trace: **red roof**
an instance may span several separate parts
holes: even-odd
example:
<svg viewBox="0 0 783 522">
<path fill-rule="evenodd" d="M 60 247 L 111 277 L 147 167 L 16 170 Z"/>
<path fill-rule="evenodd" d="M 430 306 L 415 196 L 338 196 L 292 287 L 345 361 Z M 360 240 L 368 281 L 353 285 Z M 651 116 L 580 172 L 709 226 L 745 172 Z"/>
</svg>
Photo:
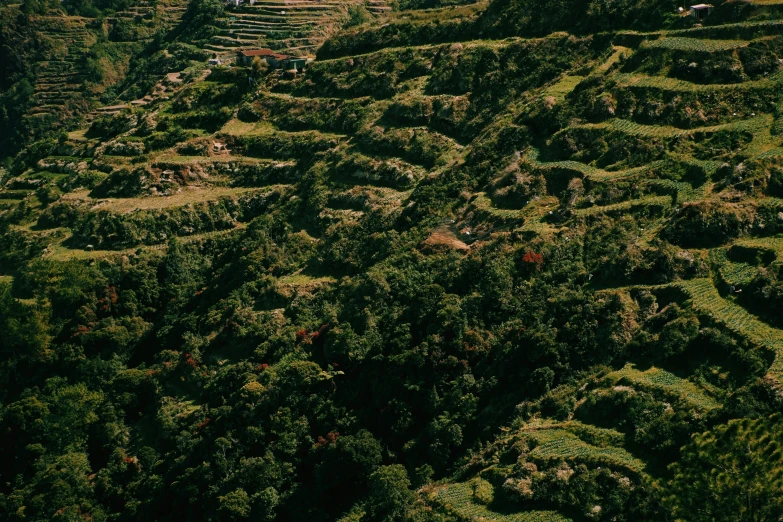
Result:
<svg viewBox="0 0 783 522">
<path fill-rule="evenodd" d="M 276 59 L 281 60 L 289 58 L 289 56 L 277 53 L 270 49 L 257 49 L 253 50 L 243 50 L 239 52 L 246 57 L 271 57 Z"/>
</svg>

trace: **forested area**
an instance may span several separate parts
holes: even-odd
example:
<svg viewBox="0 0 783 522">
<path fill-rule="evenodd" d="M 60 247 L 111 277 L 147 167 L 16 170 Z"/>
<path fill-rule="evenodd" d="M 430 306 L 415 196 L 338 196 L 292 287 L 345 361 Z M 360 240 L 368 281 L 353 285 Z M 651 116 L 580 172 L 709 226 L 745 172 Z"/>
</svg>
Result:
<svg viewBox="0 0 783 522">
<path fill-rule="evenodd" d="M 404 521 L 762 521 L 783 517 L 783 421 L 781 410 L 783 271 L 783 47 L 777 2 L 722 2 L 702 21 L 678 11 L 676 2 L 494 0 L 486 4 L 400 3 L 381 15 L 345 7 L 345 28 L 328 39 L 304 71 L 277 70 L 267 64 L 207 63 L 238 11 L 211 0 L 192 0 L 172 24 L 155 13 L 117 24 L 100 18 L 135 5 L 91 2 L 63 3 L 67 15 L 26 12 L 24 5 L 0 7 L 0 140 L 0 281 L 0 521 Z M 72 85 L 73 78 L 93 88 L 63 127 L 33 113 L 48 85 Z M 52 45 L 73 68 L 54 71 L 45 83 L 35 65 Z M 35 28 L 42 19 L 53 34 L 69 35 L 67 49 Z"/>
</svg>

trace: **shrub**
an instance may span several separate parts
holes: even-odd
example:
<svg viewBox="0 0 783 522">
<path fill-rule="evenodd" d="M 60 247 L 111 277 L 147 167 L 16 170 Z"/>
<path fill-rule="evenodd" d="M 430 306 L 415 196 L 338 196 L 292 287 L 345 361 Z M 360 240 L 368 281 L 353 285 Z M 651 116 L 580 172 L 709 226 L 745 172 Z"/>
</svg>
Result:
<svg viewBox="0 0 783 522">
<path fill-rule="evenodd" d="M 677 217 L 668 224 L 662 236 L 679 245 L 696 247 L 715 246 L 723 244 L 729 240 L 738 237 L 748 229 L 752 221 L 753 216 L 750 210 L 718 203 L 706 203 L 702 203 L 685 205 Z"/>
<path fill-rule="evenodd" d="M 480 504 L 488 505 L 492 503 L 494 499 L 494 489 L 491 483 L 480 478 L 478 478 L 473 480 L 473 496 Z"/>
<path fill-rule="evenodd" d="M 372 16 L 364 5 L 352 5 L 348 7 L 348 19 L 343 26 L 344 28 L 348 28 L 366 23 L 372 20 Z"/>
</svg>

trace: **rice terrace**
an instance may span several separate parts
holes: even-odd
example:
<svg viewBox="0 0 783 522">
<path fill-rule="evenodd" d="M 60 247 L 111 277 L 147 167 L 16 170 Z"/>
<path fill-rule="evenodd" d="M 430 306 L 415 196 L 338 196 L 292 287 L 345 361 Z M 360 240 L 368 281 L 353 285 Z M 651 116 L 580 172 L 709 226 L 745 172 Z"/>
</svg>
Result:
<svg viewBox="0 0 783 522">
<path fill-rule="evenodd" d="M 666 0 L 6 0 L 0 3 L 0 498 L 0 521 L 226 521 L 393 522 L 774 521 L 783 514 L 783 0 L 714 0 L 709 4 Z"/>
</svg>

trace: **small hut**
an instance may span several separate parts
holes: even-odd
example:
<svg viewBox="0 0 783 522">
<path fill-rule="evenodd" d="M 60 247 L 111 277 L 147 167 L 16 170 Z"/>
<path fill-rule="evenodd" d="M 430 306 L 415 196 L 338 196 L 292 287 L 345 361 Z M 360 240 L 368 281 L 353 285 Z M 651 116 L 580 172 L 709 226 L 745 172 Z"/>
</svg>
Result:
<svg viewBox="0 0 783 522">
<path fill-rule="evenodd" d="M 711 12 L 714 6 L 709 4 L 698 4 L 690 6 L 689 12 L 691 16 L 699 20 L 706 18 Z"/>
<path fill-rule="evenodd" d="M 283 60 L 280 63 L 283 69 L 287 70 L 300 71 L 306 67 L 307 61 L 305 58 L 295 57 L 288 57 Z"/>
</svg>

